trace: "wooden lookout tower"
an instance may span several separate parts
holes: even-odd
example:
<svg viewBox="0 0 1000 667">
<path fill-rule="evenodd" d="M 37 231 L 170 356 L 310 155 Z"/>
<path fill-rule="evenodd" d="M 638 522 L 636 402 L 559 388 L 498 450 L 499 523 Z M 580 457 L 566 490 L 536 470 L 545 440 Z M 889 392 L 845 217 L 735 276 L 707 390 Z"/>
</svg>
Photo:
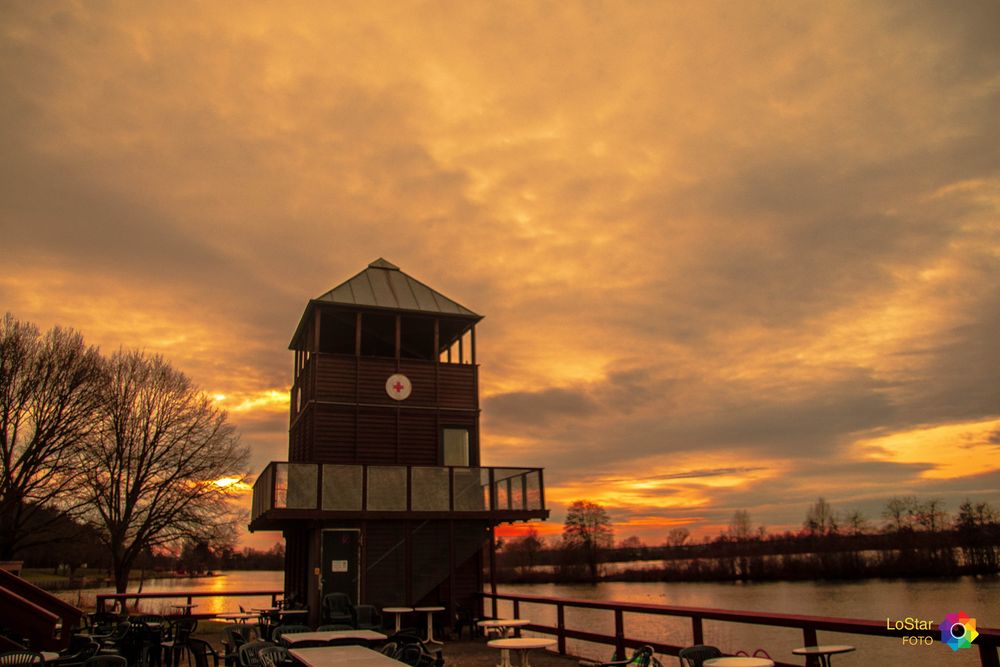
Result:
<svg viewBox="0 0 1000 667">
<path fill-rule="evenodd" d="M 452 620 L 458 604 L 471 611 L 479 605 L 476 594 L 483 590 L 484 548 L 492 544 L 494 527 L 500 523 L 547 518 L 541 468 L 481 467 L 475 326 L 482 317 L 413 278 L 381 258 L 353 277 L 308 304 L 289 345 L 294 354 L 288 461 L 269 463 L 254 484 L 250 530 L 281 530 L 286 540 L 285 591 L 307 601 L 315 624 L 323 596 L 332 592 L 347 593 L 353 602 L 382 606 L 447 606 Z"/>
</svg>

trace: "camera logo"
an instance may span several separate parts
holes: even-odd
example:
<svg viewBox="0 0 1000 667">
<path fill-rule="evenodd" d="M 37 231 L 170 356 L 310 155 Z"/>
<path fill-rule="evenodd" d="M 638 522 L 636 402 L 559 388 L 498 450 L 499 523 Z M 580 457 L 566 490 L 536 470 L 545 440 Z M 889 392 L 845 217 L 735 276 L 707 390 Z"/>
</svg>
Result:
<svg viewBox="0 0 1000 667">
<path fill-rule="evenodd" d="M 947 614 L 939 626 L 941 633 L 941 641 L 946 644 L 954 651 L 971 648 L 971 644 L 979 634 L 976 629 L 976 619 L 969 617 L 962 611 L 955 613 Z"/>
</svg>

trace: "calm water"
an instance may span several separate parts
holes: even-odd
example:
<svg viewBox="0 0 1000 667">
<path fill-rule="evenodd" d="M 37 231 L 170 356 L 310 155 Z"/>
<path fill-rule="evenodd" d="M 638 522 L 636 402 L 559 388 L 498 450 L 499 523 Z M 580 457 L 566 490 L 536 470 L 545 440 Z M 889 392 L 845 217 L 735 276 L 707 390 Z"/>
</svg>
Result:
<svg viewBox="0 0 1000 667">
<path fill-rule="evenodd" d="M 939 622 L 948 613 L 963 611 L 977 619 L 978 626 L 1000 627 L 1000 578 L 977 579 L 968 577 L 950 580 L 898 581 L 873 580 L 842 583 L 818 582 L 774 582 L 754 584 L 711 583 L 647 583 L 615 582 L 596 585 L 501 585 L 504 592 L 546 596 L 856 618 L 879 620 L 913 617 Z M 938 642 L 931 646 L 904 646 L 900 640 L 820 632 L 820 643 L 852 644 L 858 651 L 834 658 L 836 667 L 858 667 L 862 665 L 951 666 L 979 665 L 977 649 L 954 652 Z M 801 632 L 794 630 L 705 621 L 705 640 L 730 652 L 763 648 L 773 657 L 793 661 L 791 649 L 802 645 Z M 281 590 L 283 575 L 277 571 L 234 571 L 209 578 L 149 580 L 143 592 Z M 625 635 L 683 645 L 691 643 L 690 624 L 688 620 L 625 614 Z M 566 609 L 567 627 L 598 630 L 613 635 L 612 612 Z M 270 598 L 231 598 L 215 597 L 196 600 L 198 613 L 236 611 L 238 606 L 264 606 Z M 555 626 L 555 607 L 522 604 L 521 616 Z M 610 649 L 571 641 L 568 646 L 573 654 L 595 658 L 608 658 Z M 113 592 L 113 588 L 60 593 L 64 599 L 92 604 L 97 592 Z M 150 611 L 166 611 L 180 600 L 166 600 L 150 605 Z M 674 657 L 664 664 L 676 663 Z"/>
<path fill-rule="evenodd" d="M 964 611 L 982 627 L 1000 626 L 1000 578 L 981 579 L 965 578 L 942 581 L 873 580 L 841 583 L 819 582 L 775 582 L 751 584 L 717 583 L 650 583 L 614 582 L 595 585 L 506 585 L 500 588 L 505 592 L 547 596 L 825 616 L 879 620 L 913 617 L 939 622 L 949 613 Z M 979 665 L 978 649 L 953 651 L 938 642 L 931 646 L 904 646 L 899 639 L 819 632 L 819 643 L 853 645 L 858 651 L 833 658 L 835 667 L 870 665 L 944 666 Z M 730 652 L 763 648 L 774 658 L 797 662 L 790 650 L 803 644 L 799 630 L 705 621 L 705 641 Z M 683 645 L 691 644 L 690 620 L 624 614 L 625 636 Z M 566 609 L 566 627 L 596 629 L 613 635 L 613 617 L 611 611 Z M 541 605 L 521 605 L 521 615 L 555 626 L 555 608 Z M 573 654 L 607 659 L 610 649 L 571 641 L 568 648 Z"/>
<path fill-rule="evenodd" d="M 192 592 L 226 592 L 283 590 L 283 571 L 232 571 L 223 572 L 211 577 L 154 579 L 146 580 L 142 593 L 163 593 L 175 591 Z M 270 606 L 271 596 L 227 598 L 221 597 L 196 598 L 192 602 L 198 605 L 195 613 L 218 613 L 239 611 L 239 605 L 245 608 Z M 59 597 L 85 608 L 94 608 L 97 594 L 116 592 L 114 586 L 80 591 L 64 591 L 56 593 Z M 184 603 L 184 598 L 143 601 L 143 609 L 153 613 L 174 613 L 170 605 Z M 134 581 L 129 587 L 128 592 L 137 592 L 137 585 Z"/>
</svg>

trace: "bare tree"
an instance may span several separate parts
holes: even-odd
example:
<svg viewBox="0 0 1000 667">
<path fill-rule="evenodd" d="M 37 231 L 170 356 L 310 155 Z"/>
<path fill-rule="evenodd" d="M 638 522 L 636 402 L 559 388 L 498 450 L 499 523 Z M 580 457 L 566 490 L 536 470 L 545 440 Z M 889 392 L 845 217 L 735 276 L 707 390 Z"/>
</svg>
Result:
<svg viewBox="0 0 1000 667">
<path fill-rule="evenodd" d="M 900 532 L 913 529 L 915 512 L 916 512 L 917 499 L 911 495 L 904 497 L 893 497 L 888 500 L 882 512 L 882 516 L 887 522 L 884 527 L 884 532 Z"/>
<path fill-rule="evenodd" d="M 845 518 L 845 524 L 851 529 L 851 534 L 856 536 L 861 535 L 869 531 L 871 527 L 870 522 L 860 510 L 856 509 L 848 513 Z"/>
<path fill-rule="evenodd" d="M 684 527 L 676 527 L 669 530 L 667 535 L 666 544 L 667 546 L 676 547 L 680 547 L 687 541 L 690 536 L 690 531 Z"/>
<path fill-rule="evenodd" d="M 839 531 L 839 522 L 836 513 L 828 502 L 823 497 L 819 497 L 816 502 L 808 509 L 806 518 L 804 522 L 804 527 L 810 535 L 836 535 Z"/>
<path fill-rule="evenodd" d="M 563 542 L 567 549 L 580 551 L 589 569 L 591 581 L 596 581 L 598 574 L 598 558 L 600 549 L 610 547 L 613 542 L 613 531 L 609 515 L 604 507 L 586 500 L 574 501 L 569 507 L 563 530 Z"/>
<path fill-rule="evenodd" d="M 732 518 L 728 529 L 728 533 L 729 538 L 737 541 L 745 541 L 750 540 L 753 536 L 753 530 L 751 518 L 748 511 L 742 509 L 734 512 L 733 518 Z"/>
<path fill-rule="evenodd" d="M 85 346 L 82 336 L 72 331 L 55 327 L 42 336 L 35 325 L 19 322 L 8 312 L 0 322 L 0 560 L 12 559 L 17 551 L 58 539 L 48 529 L 63 516 L 51 509 L 66 511 L 79 506 L 80 495 L 75 493 L 86 464 L 82 455 L 82 445 L 91 428 L 96 405 L 96 385 L 100 370 L 100 356 L 95 348 Z"/>
<path fill-rule="evenodd" d="M 175 370 L 160 357 L 148 357 L 140 352 L 120 351 L 108 359 L 101 393 L 100 427 L 89 448 L 96 466 L 88 477 L 93 509 L 89 520 L 99 530 L 110 554 L 117 592 L 125 592 L 130 571 L 143 550 L 177 544 L 184 539 L 212 542 L 221 534 L 232 533 L 238 520 L 230 502 L 236 491 L 235 484 L 218 484 L 218 480 L 245 479 L 248 451 L 240 445 L 224 411 L 219 410 L 180 372 Z"/>
</svg>

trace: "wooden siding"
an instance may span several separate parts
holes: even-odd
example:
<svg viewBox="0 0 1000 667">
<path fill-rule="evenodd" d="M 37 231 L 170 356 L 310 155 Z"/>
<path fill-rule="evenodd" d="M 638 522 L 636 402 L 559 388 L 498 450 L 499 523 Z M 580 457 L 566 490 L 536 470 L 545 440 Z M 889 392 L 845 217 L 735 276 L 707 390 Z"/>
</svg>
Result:
<svg viewBox="0 0 1000 667">
<path fill-rule="evenodd" d="M 319 354 L 313 355 L 295 386 L 302 392 L 302 406 L 311 401 L 358 403 L 393 406 L 400 405 L 414 407 L 442 407 L 473 410 L 478 408 L 477 371 L 475 366 L 467 364 L 436 364 L 432 361 L 405 359 L 397 360 L 386 358 L 356 357 L 352 355 Z M 412 393 L 404 402 L 398 402 L 388 396 L 385 390 L 386 379 L 396 373 L 402 373 L 411 380 Z M 292 410 L 293 421 L 296 413 L 294 404 Z M 311 381 L 315 374 L 315 383 Z"/>
</svg>

